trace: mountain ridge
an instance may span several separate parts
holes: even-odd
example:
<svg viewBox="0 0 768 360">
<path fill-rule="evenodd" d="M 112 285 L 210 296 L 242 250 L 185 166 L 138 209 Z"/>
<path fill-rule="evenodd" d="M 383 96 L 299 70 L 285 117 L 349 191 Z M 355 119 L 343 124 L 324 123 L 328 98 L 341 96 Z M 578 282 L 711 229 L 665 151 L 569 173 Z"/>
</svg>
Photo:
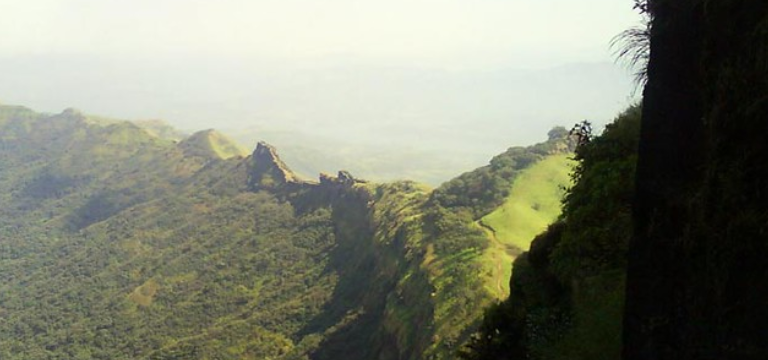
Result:
<svg viewBox="0 0 768 360">
<path fill-rule="evenodd" d="M 225 357 L 229 358 L 334 359 L 343 356 L 359 359 L 391 359 L 450 358 L 468 337 L 482 314 L 482 306 L 495 302 L 499 295 L 485 288 L 490 280 L 476 276 L 484 271 L 484 252 L 490 241 L 474 224 L 478 216 L 502 204 L 517 176 L 529 166 L 564 148 L 562 138 L 531 148 L 512 148 L 487 165 L 435 190 L 408 180 L 381 184 L 358 180 L 345 170 L 310 181 L 297 177 L 279 157 L 275 148 L 260 142 L 249 156 L 225 158 L 187 151 L 185 143 L 159 138 L 128 122 L 94 124 L 81 121 L 82 114 L 68 113 L 50 116 L 29 111 L 0 109 L 0 215 L 0 317 L 0 335 L 9 341 L 0 344 L 0 357 L 11 359 L 50 357 L 109 359 L 122 356 L 146 359 Z M 478 194 L 462 190 L 486 183 L 497 184 Z M 30 308 L 22 299 L 42 299 L 43 308 Z M 197 135 L 205 141 L 211 131 Z"/>
<path fill-rule="evenodd" d="M 177 145 L 190 155 L 206 157 L 217 157 L 223 159 L 227 159 L 235 157 L 243 157 L 247 156 L 247 151 L 243 149 L 240 145 L 230 139 L 225 135 L 213 129 L 209 129 L 196 132 L 180 141 Z"/>
</svg>

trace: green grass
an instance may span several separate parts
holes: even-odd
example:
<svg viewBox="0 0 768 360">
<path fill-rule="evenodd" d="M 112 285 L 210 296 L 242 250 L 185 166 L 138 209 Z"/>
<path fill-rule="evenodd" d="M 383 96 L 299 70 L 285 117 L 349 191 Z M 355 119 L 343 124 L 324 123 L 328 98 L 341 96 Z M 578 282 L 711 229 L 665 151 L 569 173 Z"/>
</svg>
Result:
<svg viewBox="0 0 768 360">
<path fill-rule="evenodd" d="M 248 151 L 235 142 L 224 135 L 218 132 L 212 132 L 209 138 L 211 148 L 220 158 L 224 159 L 228 159 L 237 156 L 242 156 L 244 157 L 248 155 Z"/>
<path fill-rule="evenodd" d="M 224 135 L 214 130 L 210 129 L 195 133 L 182 141 L 181 146 L 184 150 L 186 154 L 211 158 L 227 159 L 238 156 L 247 156 L 248 152 L 238 144 Z"/>
<path fill-rule="evenodd" d="M 509 281 L 512 271 L 512 263 L 518 253 L 529 249 L 531 241 L 559 216 L 561 209 L 561 200 L 565 187 L 571 184 L 570 173 L 573 164 L 569 154 L 560 154 L 547 157 L 522 172 L 514 181 L 509 195 L 503 204 L 491 213 L 482 218 L 477 224 L 492 242 L 483 255 L 483 272 L 485 279 L 485 289 L 499 299 L 505 299 L 509 294 Z"/>
<path fill-rule="evenodd" d="M 512 264 L 514 257 L 507 251 L 507 247 L 496 238 L 494 233 L 491 229 L 481 226 L 491 242 L 482 257 L 483 271 L 483 275 L 485 278 L 485 283 L 484 288 L 497 299 L 506 299 L 509 295 L 509 281 L 512 271 Z"/>
<path fill-rule="evenodd" d="M 497 240 L 505 245 L 511 245 L 524 250 L 528 250 L 531 240 L 537 235 L 545 230 L 547 226 L 559 216 L 561 209 L 561 200 L 565 188 L 571 184 L 570 173 L 573 161 L 569 159 L 571 155 L 560 154 L 550 156 L 523 171 L 514 181 L 510 194 L 504 204 L 491 213 L 481 219 L 482 223 L 493 231 Z"/>
</svg>

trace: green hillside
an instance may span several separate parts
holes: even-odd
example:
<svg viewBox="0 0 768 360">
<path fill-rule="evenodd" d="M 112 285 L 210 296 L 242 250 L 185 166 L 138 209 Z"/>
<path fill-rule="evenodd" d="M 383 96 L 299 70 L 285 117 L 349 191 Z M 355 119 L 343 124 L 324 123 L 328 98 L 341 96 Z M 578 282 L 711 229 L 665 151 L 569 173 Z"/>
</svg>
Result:
<svg viewBox="0 0 768 360">
<path fill-rule="evenodd" d="M 570 169 L 573 165 L 569 154 L 560 154 L 547 157 L 524 171 L 515 179 L 509 196 L 501 206 L 481 219 L 481 223 L 491 230 L 495 236 L 502 244 L 515 247 L 522 250 L 528 250 L 531 240 L 555 220 L 561 211 L 561 201 L 566 189 L 570 184 Z"/>
<path fill-rule="evenodd" d="M 162 120 L 139 120 L 132 122 L 146 131 L 151 135 L 161 138 L 168 139 L 176 141 L 180 141 L 188 136 L 184 133 L 174 128 L 170 125 Z"/>
<path fill-rule="evenodd" d="M 510 296 L 499 304 L 495 304 L 487 310 L 478 335 L 474 337 L 463 358 L 472 360 L 533 358 L 542 359 L 621 359 L 621 332 L 624 295 L 627 246 L 632 233 L 631 208 L 641 109 L 635 105 L 623 113 L 600 135 L 575 150 L 574 183 L 565 194 L 562 214 L 542 233 L 535 238 L 527 251 L 516 258 L 510 283 L 512 287 Z M 533 169 L 546 164 L 540 161 Z M 521 174 L 520 181 L 525 184 L 525 179 Z"/>
<path fill-rule="evenodd" d="M 234 157 L 244 157 L 248 155 L 248 152 L 235 142 L 224 135 L 212 129 L 197 132 L 182 140 L 179 145 L 186 153 L 196 156 L 209 157 L 216 157 L 222 159 L 228 159 Z"/>
<path fill-rule="evenodd" d="M 550 132 L 550 139 L 546 142 L 527 147 L 514 147 L 493 158 L 488 165 L 466 173 L 442 185 L 431 193 L 425 209 L 425 234 L 426 250 L 424 268 L 433 287 L 435 332 L 441 336 L 437 341 L 432 343 L 425 353 L 425 357 L 433 356 L 439 359 L 453 358 L 464 342 L 468 339 L 483 314 L 484 308 L 493 304 L 504 297 L 508 289 L 507 281 L 513 256 L 521 251 L 504 246 L 478 224 L 481 219 L 515 198 L 513 191 L 518 180 L 533 169 L 535 175 L 552 166 L 550 158 L 565 160 L 570 151 L 568 131 L 557 127 Z M 553 193 L 562 190 L 555 186 L 549 191 Z M 543 161 L 543 166 L 537 167 Z"/>
<path fill-rule="evenodd" d="M 510 194 L 502 205 L 478 221 L 478 225 L 483 228 L 492 242 L 485 254 L 492 273 L 493 283 L 489 286 L 503 298 L 509 294 L 509 280 L 512 270 L 512 261 L 523 251 L 527 251 L 533 238 L 542 232 L 560 215 L 562 198 L 571 181 L 570 174 L 573 163 L 571 154 L 556 154 L 547 157 L 521 172 L 514 180 Z"/>
<path fill-rule="evenodd" d="M 306 182 L 291 172 L 273 147 L 260 142 L 252 154 L 244 156 L 236 146 L 214 131 L 201 131 L 177 143 L 129 122 L 97 119 L 71 109 L 59 114 L 42 114 L 20 107 L 0 106 L 0 340 L 0 359 L 21 359 L 451 359 L 480 322 L 482 307 L 498 301 L 497 275 L 487 269 L 507 261 L 489 262 L 487 253 L 497 245 L 476 223 L 507 203 L 517 201 L 515 193 L 532 173 L 534 179 L 569 150 L 563 129 L 550 133 L 550 141 L 526 148 L 515 147 L 494 158 L 488 165 L 464 174 L 434 190 L 410 181 L 379 184 L 358 180 L 345 171 Z"/>
</svg>

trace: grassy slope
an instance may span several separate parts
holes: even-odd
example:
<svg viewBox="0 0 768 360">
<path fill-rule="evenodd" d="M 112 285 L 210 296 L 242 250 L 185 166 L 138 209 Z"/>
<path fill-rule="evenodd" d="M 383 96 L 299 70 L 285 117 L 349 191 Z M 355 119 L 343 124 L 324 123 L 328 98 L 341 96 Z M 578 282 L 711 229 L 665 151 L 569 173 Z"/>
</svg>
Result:
<svg viewBox="0 0 768 360">
<path fill-rule="evenodd" d="M 485 307 L 497 302 L 508 294 L 512 260 L 523 250 L 515 246 L 503 230 L 497 239 L 494 228 L 482 221 L 491 218 L 492 224 L 523 237 L 527 234 L 529 243 L 552 220 L 558 216 L 562 188 L 568 184 L 570 170 L 566 144 L 561 141 L 539 144 L 526 148 L 513 148 L 493 159 L 488 166 L 467 173 L 432 192 L 432 209 L 426 211 L 431 216 L 426 223 L 434 231 L 427 236 L 422 269 L 426 272 L 431 286 L 433 305 L 433 337 L 422 358 L 451 359 L 476 327 Z M 529 213 L 518 214 L 505 208 L 516 208 L 515 204 L 528 204 L 529 209 L 534 203 L 541 214 L 532 217 Z M 536 219 L 542 223 L 541 228 L 529 227 L 525 221 L 517 221 L 519 216 Z M 508 191 L 507 196 L 495 197 L 501 189 L 497 183 L 505 183 L 503 189 Z M 509 217 L 515 217 L 515 221 L 509 224 Z M 515 229 L 522 224 L 527 227 Z M 507 216 L 498 216 L 496 212 Z"/>
<path fill-rule="evenodd" d="M 561 211 L 560 202 L 564 189 L 571 182 L 569 174 L 572 167 L 571 154 L 559 154 L 550 156 L 523 171 L 515 180 L 509 195 L 504 204 L 480 220 L 478 224 L 484 229 L 491 240 L 491 245 L 485 253 L 488 274 L 492 274 L 487 289 L 503 298 L 509 294 L 508 280 L 511 275 L 511 264 L 517 254 L 528 249 L 533 238 L 546 229 L 547 225 L 557 218 Z"/>
<path fill-rule="evenodd" d="M 228 137 L 218 132 L 212 132 L 209 137 L 210 143 L 212 149 L 217 155 L 223 159 L 228 159 L 237 156 L 243 156 L 243 157 L 248 155 L 248 151 Z"/>
<path fill-rule="evenodd" d="M 238 144 L 224 135 L 214 130 L 211 129 L 198 132 L 181 141 L 180 145 L 188 155 L 200 156 L 210 158 L 229 159 L 238 156 L 244 157 L 248 155 L 248 152 Z"/>
</svg>

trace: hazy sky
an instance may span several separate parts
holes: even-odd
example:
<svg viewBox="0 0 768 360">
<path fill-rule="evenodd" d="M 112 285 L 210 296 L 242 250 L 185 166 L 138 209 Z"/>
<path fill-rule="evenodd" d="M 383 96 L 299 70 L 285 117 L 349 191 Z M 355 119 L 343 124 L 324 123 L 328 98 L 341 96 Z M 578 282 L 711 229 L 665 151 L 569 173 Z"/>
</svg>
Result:
<svg viewBox="0 0 768 360">
<path fill-rule="evenodd" d="M 478 165 L 512 145 L 526 145 L 544 139 L 550 127 L 590 119 L 599 127 L 632 102 L 631 73 L 614 64 L 609 43 L 616 34 L 640 22 L 630 0 L 183 0 L 0 0 L 0 101 L 54 114 L 71 106 L 91 114 L 126 119 L 164 119 L 183 130 L 256 128 L 244 145 L 251 148 L 262 135 L 280 133 L 278 147 L 317 141 L 335 148 L 351 142 L 363 147 L 374 143 L 417 151 L 431 151 L 453 158 L 473 153 Z"/>
<path fill-rule="evenodd" d="M 638 22 L 630 0 L 333 0 L 115 0 L 0 0 L 0 54 L 88 54 L 105 56 L 148 57 L 202 56 L 207 57 L 242 57 L 293 63 L 299 66 L 330 65 L 343 60 L 367 63 L 383 63 L 434 68 L 463 69 L 483 69 L 491 67 L 542 67 L 582 61 L 604 61 L 609 59 L 608 44 L 609 37 Z"/>
</svg>

